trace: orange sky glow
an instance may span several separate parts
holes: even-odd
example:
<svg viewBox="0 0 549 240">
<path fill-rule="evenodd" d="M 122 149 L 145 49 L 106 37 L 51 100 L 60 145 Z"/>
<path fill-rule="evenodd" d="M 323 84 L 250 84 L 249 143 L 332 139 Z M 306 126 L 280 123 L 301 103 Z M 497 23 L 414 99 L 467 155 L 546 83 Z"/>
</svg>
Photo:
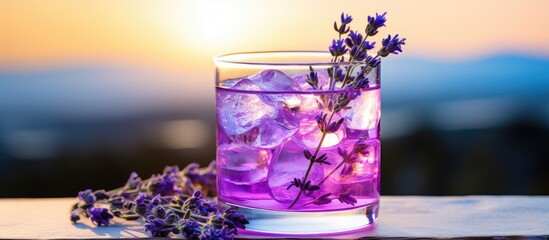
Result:
<svg viewBox="0 0 549 240">
<path fill-rule="evenodd" d="M 415 1 L 247 1 L 144 1 L 136 0 L 102 1 L 83 0 L 79 1 L 63 0 L 37 1 L 0 1 L 0 68 L 31 68 L 79 62 L 110 62 L 151 65 L 181 70 L 210 68 L 213 64 L 211 60 L 212 56 L 223 53 L 239 51 L 270 50 L 324 50 L 335 35 L 331 27 L 341 11 L 351 13 L 355 19 L 352 25 L 355 29 L 363 30 L 367 14 L 388 11 L 388 28 L 382 31 L 380 38 L 388 33 L 399 33 L 408 39 L 405 49 L 407 55 L 432 58 L 454 59 L 475 57 L 498 52 L 531 54 L 545 56 L 549 55 L 549 13 L 549 1 L 538 0 L 510 1 L 485 0 Z"/>
</svg>

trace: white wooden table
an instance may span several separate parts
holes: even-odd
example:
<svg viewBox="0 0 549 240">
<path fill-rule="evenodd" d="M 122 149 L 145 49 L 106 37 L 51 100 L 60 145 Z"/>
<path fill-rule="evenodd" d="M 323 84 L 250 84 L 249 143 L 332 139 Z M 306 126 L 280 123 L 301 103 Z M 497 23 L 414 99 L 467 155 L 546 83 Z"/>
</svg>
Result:
<svg viewBox="0 0 549 240">
<path fill-rule="evenodd" d="M 549 239 L 549 196 L 479 196 L 445 197 L 401 196 L 383 196 L 381 202 L 380 217 L 374 227 L 343 235 L 334 235 L 330 238 L 395 237 L 448 238 L 481 237 L 526 236 L 544 236 Z M 142 226 L 137 222 L 118 220 L 109 227 L 96 227 L 88 220 L 84 220 L 77 224 L 72 224 L 69 220 L 69 209 L 75 198 L 59 198 L 57 199 L 0 199 L 0 238 L 19 239 L 88 239 L 111 238 L 146 238 L 150 236 L 142 230 Z M 243 231 L 238 238 L 258 238 L 260 237 Z"/>
</svg>

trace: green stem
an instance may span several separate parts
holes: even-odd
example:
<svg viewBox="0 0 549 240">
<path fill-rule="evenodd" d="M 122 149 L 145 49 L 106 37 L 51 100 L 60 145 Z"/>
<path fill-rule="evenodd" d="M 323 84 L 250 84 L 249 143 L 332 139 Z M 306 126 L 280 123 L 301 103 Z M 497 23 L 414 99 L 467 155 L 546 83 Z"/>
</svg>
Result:
<svg viewBox="0 0 549 240">
<path fill-rule="evenodd" d="M 323 131 L 323 133 L 318 145 L 316 149 L 314 155 L 313 153 L 313 158 L 315 158 L 319 152 L 323 142 L 327 133 L 326 131 Z M 311 170 L 314 163 L 314 161 L 310 160 L 310 162 L 306 172 L 303 178 L 303 184 L 306 182 Z M 296 197 L 288 208 L 291 209 L 297 202 L 303 193 L 303 189 L 300 188 L 300 189 L 297 196 Z M 332 112 L 330 117 L 328 121 L 328 125 L 330 124 L 335 113 L 336 112 Z"/>
</svg>

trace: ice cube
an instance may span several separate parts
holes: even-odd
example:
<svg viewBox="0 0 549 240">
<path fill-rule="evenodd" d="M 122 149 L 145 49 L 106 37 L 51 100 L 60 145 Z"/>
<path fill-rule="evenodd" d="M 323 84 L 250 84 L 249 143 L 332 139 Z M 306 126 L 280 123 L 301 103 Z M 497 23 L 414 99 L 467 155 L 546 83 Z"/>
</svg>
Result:
<svg viewBox="0 0 549 240">
<path fill-rule="evenodd" d="M 323 134 L 319 127 L 317 122 L 315 118 L 309 117 L 299 118 L 299 125 L 300 127 L 296 136 L 299 142 L 303 144 L 307 148 L 316 148 L 319 144 Z M 345 139 L 346 133 L 344 125 L 341 125 L 339 129 L 335 132 L 331 133 L 326 133 L 322 143 L 321 148 L 328 148 L 336 146 Z M 335 114 L 331 122 L 336 122 L 340 119 L 339 115 Z"/>
<path fill-rule="evenodd" d="M 221 180 L 238 185 L 251 185 L 266 180 L 268 175 L 268 170 L 272 155 L 271 150 L 252 148 L 237 144 L 223 144 L 217 147 L 217 166 L 219 170 Z"/>
<path fill-rule="evenodd" d="M 352 101 L 350 105 L 351 107 L 347 113 L 346 119 L 347 123 L 347 127 L 351 129 L 363 130 L 374 129 L 378 125 L 380 117 L 380 90 L 372 90 L 368 91 L 362 92 L 360 96 L 356 99 Z"/>
<path fill-rule="evenodd" d="M 253 83 L 257 84 L 260 89 L 266 91 L 275 91 L 279 92 L 290 91 L 300 91 L 301 89 L 299 85 L 291 78 L 279 70 L 275 70 L 269 69 L 261 72 L 250 77 L 249 78 Z M 279 93 L 274 94 L 263 94 L 262 96 L 266 102 L 274 106 L 279 106 L 283 104 L 289 108 L 292 108 L 299 105 L 301 103 L 301 99 L 299 95 L 289 93 L 285 94 Z"/>
<path fill-rule="evenodd" d="M 320 114 L 324 109 L 323 102 L 319 95 L 303 95 L 302 98 L 303 99 L 300 105 L 294 108 L 297 116 L 303 115 L 314 118 L 315 116 Z"/>
<path fill-rule="evenodd" d="M 267 181 L 271 195 L 276 201 L 284 203 L 289 203 L 293 201 L 299 192 L 299 188 L 293 187 L 287 189 L 291 182 L 294 178 L 303 179 L 309 165 L 309 160 L 304 157 L 303 150 L 305 150 L 293 141 L 288 141 L 274 157 L 269 170 L 268 180 Z M 319 164 L 314 164 L 308 176 L 308 180 L 311 180 L 312 184 L 318 184 L 322 179 L 324 175 L 323 167 Z M 300 199 L 300 202 L 309 200 L 311 198 L 303 195 Z"/>
<path fill-rule="evenodd" d="M 242 134 L 250 130 L 259 125 L 261 120 L 265 117 L 275 117 L 278 111 L 272 106 L 261 100 L 259 96 L 253 93 L 241 93 L 218 91 L 217 96 L 217 101 L 218 117 L 220 125 L 227 134 L 230 135 Z M 260 90 L 258 85 L 247 79 L 242 79 L 230 89 L 247 90 Z"/>
<path fill-rule="evenodd" d="M 299 122 L 299 127 L 298 134 L 296 134 L 296 140 L 307 148 L 316 148 L 320 142 L 322 135 L 316 119 L 320 114 L 328 113 L 328 119 L 331 114 L 325 108 L 320 95 L 304 95 L 302 103 L 298 107 L 294 108 L 294 113 Z M 342 124 L 336 133 L 327 133 L 321 147 L 324 148 L 333 147 L 345 139 L 345 128 Z M 340 114 L 335 114 L 331 122 L 336 122 L 341 119 Z"/>
<path fill-rule="evenodd" d="M 266 117 L 262 118 L 259 125 L 253 128 L 247 132 L 233 137 L 238 142 L 255 147 L 266 148 L 272 148 L 278 146 L 296 133 L 299 127 L 299 124 L 297 120 L 289 109 L 279 109 L 277 114 L 274 118 Z"/>
<path fill-rule="evenodd" d="M 282 72 L 278 70 L 267 69 L 248 78 L 256 84 L 263 90 L 274 90 L 278 91 L 283 90 L 299 90 L 300 88 L 298 84 L 292 79 Z"/>
</svg>

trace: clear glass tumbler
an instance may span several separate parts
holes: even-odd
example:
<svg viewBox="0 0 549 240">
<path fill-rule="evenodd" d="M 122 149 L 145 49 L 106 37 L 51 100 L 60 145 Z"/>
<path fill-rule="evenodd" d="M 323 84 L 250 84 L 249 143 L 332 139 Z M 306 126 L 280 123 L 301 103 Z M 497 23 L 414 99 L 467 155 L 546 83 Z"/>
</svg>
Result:
<svg viewBox="0 0 549 240">
<path fill-rule="evenodd" d="M 251 222 L 246 229 L 258 232 L 293 234 L 320 234 L 346 231 L 361 228 L 373 223 L 378 216 L 380 177 L 380 148 L 379 133 L 380 111 L 380 66 L 367 66 L 362 62 L 331 62 L 329 52 L 302 51 L 298 52 L 259 52 L 222 55 L 215 58 L 216 70 L 218 200 L 223 205 L 233 206 Z"/>
</svg>

